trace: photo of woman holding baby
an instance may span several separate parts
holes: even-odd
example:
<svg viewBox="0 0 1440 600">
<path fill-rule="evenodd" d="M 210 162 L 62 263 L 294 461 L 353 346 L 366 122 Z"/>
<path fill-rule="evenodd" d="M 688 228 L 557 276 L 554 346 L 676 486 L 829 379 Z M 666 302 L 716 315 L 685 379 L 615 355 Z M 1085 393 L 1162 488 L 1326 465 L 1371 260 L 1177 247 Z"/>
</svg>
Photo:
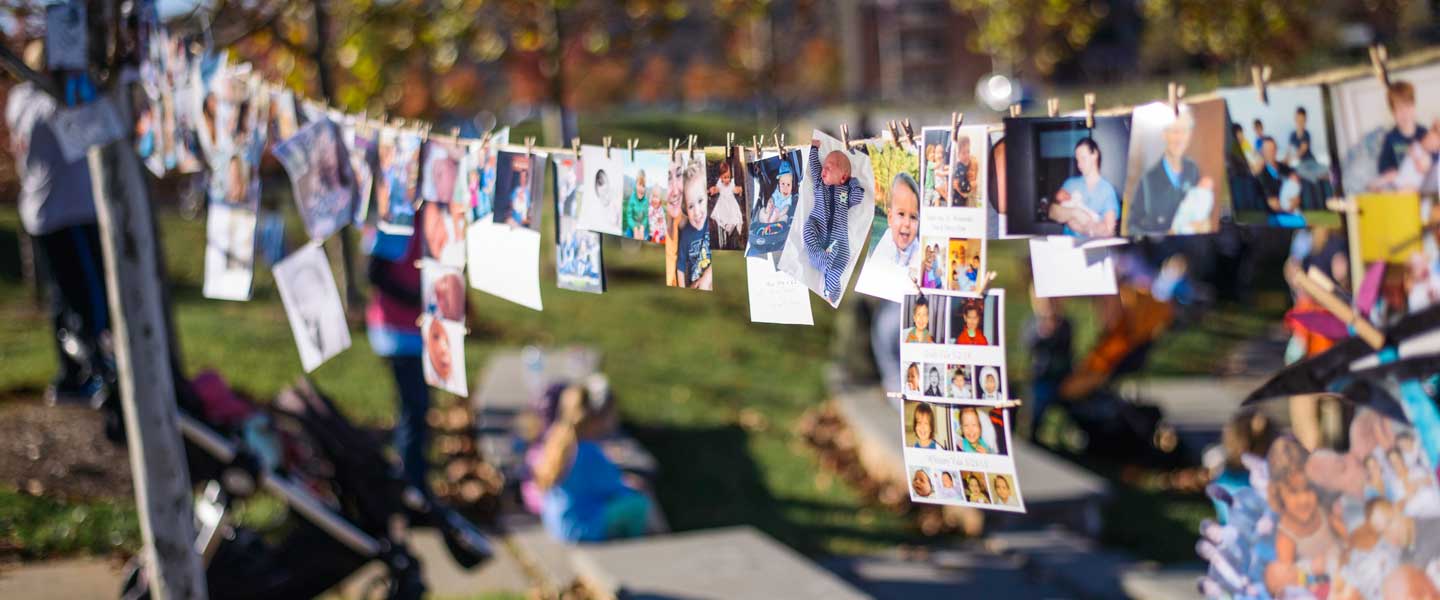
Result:
<svg viewBox="0 0 1440 600">
<path fill-rule="evenodd" d="M 1007 173 L 1009 232 L 1027 235 L 1066 235 L 1086 240 L 1117 237 L 1122 220 L 1121 185 L 1126 181 L 1130 120 L 1127 116 L 1096 117 L 1091 128 L 1082 117 L 1006 119 L 1007 142 L 1006 147 Z"/>
</svg>

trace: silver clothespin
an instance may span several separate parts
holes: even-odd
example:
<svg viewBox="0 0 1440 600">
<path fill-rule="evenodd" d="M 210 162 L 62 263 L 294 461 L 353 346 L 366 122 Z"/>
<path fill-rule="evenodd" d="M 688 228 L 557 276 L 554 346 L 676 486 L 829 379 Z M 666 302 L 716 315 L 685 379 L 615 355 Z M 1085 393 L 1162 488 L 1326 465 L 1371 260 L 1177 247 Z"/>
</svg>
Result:
<svg viewBox="0 0 1440 600">
<path fill-rule="evenodd" d="M 962 112 L 952 112 L 952 118 L 951 133 L 952 143 L 958 143 L 959 139 L 959 130 L 963 121 L 964 116 Z"/>
<path fill-rule="evenodd" d="M 1047 113 L 1049 118 L 1054 118 L 1058 116 L 1059 112 L 1059 98 L 1047 98 Z"/>
<path fill-rule="evenodd" d="M 1374 73 L 1381 85 L 1388 89 L 1390 85 L 1390 79 L 1388 71 L 1388 52 L 1386 48 L 1383 44 L 1377 44 L 1369 48 L 1370 56 Z"/>
<path fill-rule="evenodd" d="M 730 156 L 733 149 L 735 136 L 734 132 L 727 132 L 726 137 L 725 152 L 725 156 L 728 157 Z"/>
<path fill-rule="evenodd" d="M 1085 113 L 1086 125 L 1087 129 L 1093 129 L 1095 126 L 1095 107 L 1096 97 L 1093 92 L 1088 92 L 1084 94 Z"/>
<path fill-rule="evenodd" d="M 1267 85 L 1271 77 L 1271 67 L 1268 65 L 1263 66 L 1258 65 L 1254 65 L 1251 70 L 1252 76 L 1252 82 L 1256 89 L 1258 98 L 1262 104 L 1268 104 L 1268 96 Z"/>
<path fill-rule="evenodd" d="M 610 148 L 611 150 L 612 136 L 602 136 L 602 142 L 606 158 L 607 159 L 611 158 Z"/>
</svg>

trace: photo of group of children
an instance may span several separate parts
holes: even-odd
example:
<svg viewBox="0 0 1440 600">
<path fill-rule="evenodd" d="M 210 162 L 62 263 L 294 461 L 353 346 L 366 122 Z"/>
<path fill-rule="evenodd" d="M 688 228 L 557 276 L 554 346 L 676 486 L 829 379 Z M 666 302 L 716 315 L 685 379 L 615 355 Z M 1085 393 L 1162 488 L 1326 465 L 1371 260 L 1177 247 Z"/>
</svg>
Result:
<svg viewBox="0 0 1440 600">
<path fill-rule="evenodd" d="M 468 395 L 464 365 L 464 339 L 466 314 L 465 285 L 462 275 L 463 267 L 450 266 L 429 258 L 421 260 L 421 298 L 424 311 L 421 324 L 423 351 L 424 376 L 427 383 L 440 389 L 462 396 Z M 449 213 L 444 205 L 427 203 L 422 210 Z"/>
<path fill-rule="evenodd" d="M 864 147 L 855 148 L 816 129 L 812 133 L 805 174 L 801 181 L 800 200 L 778 264 L 779 269 L 803 284 L 833 307 L 839 306 L 868 235 L 874 215 L 874 174 L 869 156 L 864 153 Z"/>
<path fill-rule="evenodd" d="M 937 403 L 906 400 L 903 405 L 902 420 L 905 459 L 912 501 L 960 505 L 1025 512 L 1016 479 L 1013 458 L 1010 454 L 1010 424 L 1007 409 L 962 404 Z"/>
<path fill-rule="evenodd" d="M 1212 564 L 1200 590 L 1210 597 L 1325 597 L 1352 600 L 1440 597 L 1440 585 L 1434 577 L 1440 565 L 1440 491 L 1434 470 L 1435 451 L 1422 444 L 1411 426 L 1363 406 L 1357 408 L 1349 425 L 1346 447 L 1305 448 L 1293 435 L 1276 436 L 1272 429 L 1250 437 L 1252 452 L 1227 461 L 1228 484 L 1210 486 L 1220 520 L 1203 522 L 1198 552 Z"/>
<path fill-rule="evenodd" d="M 1085 118 L 1071 117 L 1045 118 L 1013 118 L 1005 120 L 1007 233 L 1026 235 L 1067 235 L 1085 240 L 1112 238 L 1119 235 L 1122 211 L 1120 191 L 1126 180 L 1131 120 L 1129 116 L 1094 117 L 1092 127 L 1087 127 Z"/>
<path fill-rule="evenodd" d="M 974 295 L 982 288 L 985 277 L 987 224 L 985 214 L 988 160 L 972 149 L 984 146 L 985 126 L 968 126 L 956 128 L 924 128 L 921 133 L 924 152 L 920 157 L 919 168 L 923 200 L 918 221 L 919 246 L 909 263 L 909 277 L 913 287 L 941 292 Z"/>
<path fill-rule="evenodd" d="M 557 248 L 556 257 L 557 286 L 564 289 L 589 293 L 604 293 L 605 287 L 602 247 L 600 234 L 580 229 L 577 224 L 579 189 L 584 173 L 579 156 L 558 154 L 555 160 L 554 178 Z"/>
<path fill-rule="evenodd" d="M 920 257 L 911 268 L 911 278 L 918 283 L 921 289 L 952 292 L 973 293 L 977 291 L 984 267 L 986 242 L 983 238 L 940 238 L 923 238 Z"/>
<path fill-rule="evenodd" d="M 752 194 L 749 232 L 745 254 L 752 257 L 763 257 L 783 249 L 789 233 L 790 224 L 799 203 L 800 193 L 799 183 L 804 174 L 801 151 L 790 151 L 783 154 L 772 155 L 752 162 L 747 166 Z"/>
<path fill-rule="evenodd" d="M 1324 114 L 1324 98 L 1320 86 L 1269 86 L 1263 99 L 1254 88 L 1231 88 L 1218 91 L 1228 107 L 1231 131 L 1227 153 L 1227 172 L 1236 221 L 1243 223 L 1295 228 L 1310 225 L 1339 225 L 1338 216 L 1326 209 L 1325 202 L 1336 195 L 1331 170 L 1331 148 L 1326 127 L 1313 125 L 1310 116 Z"/>
<path fill-rule="evenodd" d="M 625 199 L 622 222 L 623 237 L 654 243 L 665 243 L 668 232 L 665 217 L 665 203 L 670 192 L 670 179 L 668 175 L 670 163 L 668 155 L 660 151 L 641 151 L 632 153 L 632 158 L 627 161 L 623 195 Z"/>
</svg>

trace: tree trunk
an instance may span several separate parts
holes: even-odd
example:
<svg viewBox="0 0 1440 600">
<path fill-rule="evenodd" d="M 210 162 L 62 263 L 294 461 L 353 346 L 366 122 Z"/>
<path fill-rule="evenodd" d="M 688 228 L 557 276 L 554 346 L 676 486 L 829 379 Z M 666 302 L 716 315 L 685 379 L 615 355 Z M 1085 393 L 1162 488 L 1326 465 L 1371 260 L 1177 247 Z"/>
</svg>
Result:
<svg viewBox="0 0 1440 600">
<path fill-rule="evenodd" d="M 330 22 L 326 0 L 314 0 L 313 9 L 316 42 L 312 59 L 316 65 L 322 98 L 329 106 L 334 104 L 336 90 L 328 58 L 330 42 Z M 365 301 L 356 282 L 355 269 L 355 251 L 351 228 L 342 228 L 335 237 L 340 250 L 342 276 L 347 313 L 352 316 L 357 315 L 363 306 Z"/>
</svg>

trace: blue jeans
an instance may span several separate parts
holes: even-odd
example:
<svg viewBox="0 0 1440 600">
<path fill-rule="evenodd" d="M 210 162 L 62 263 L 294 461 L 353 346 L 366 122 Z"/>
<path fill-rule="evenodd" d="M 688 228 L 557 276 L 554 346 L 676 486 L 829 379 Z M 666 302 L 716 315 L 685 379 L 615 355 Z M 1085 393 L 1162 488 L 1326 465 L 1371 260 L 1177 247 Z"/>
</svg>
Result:
<svg viewBox="0 0 1440 600">
<path fill-rule="evenodd" d="M 429 438 L 428 425 L 426 418 L 430 403 L 429 389 L 424 380 L 422 358 L 418 356 L 393 356 L 387 358 L 395 378 L 400 400 L 399 415 L 393 434 L 393 442 L 402 462 L 405 480 L 424 492 L 429 490 L 427 482 Z"/>
</svg>

